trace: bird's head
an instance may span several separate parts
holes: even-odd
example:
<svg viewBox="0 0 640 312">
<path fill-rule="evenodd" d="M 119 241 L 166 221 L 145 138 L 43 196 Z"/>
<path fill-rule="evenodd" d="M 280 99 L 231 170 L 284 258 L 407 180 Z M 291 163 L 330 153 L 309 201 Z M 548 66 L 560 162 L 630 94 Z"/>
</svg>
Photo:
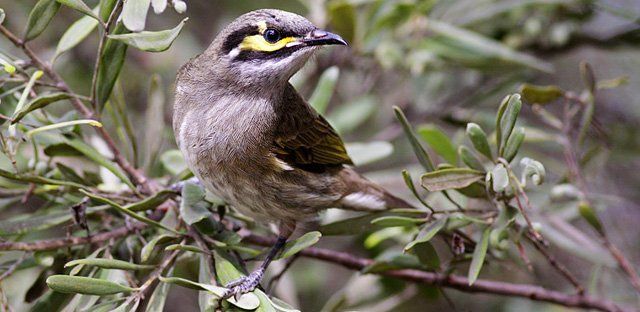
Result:
<svg viewBox="0 0 640 312">
<path fill-rule="evenodd" d="M 227 78 L 235 79 L 241 84 L 268 84 L 277 81 L 286 81 L 301 68 L 318 47 L 326 45 L 347 45 L 346 41 L 337 35 L 318 28 L 305 18 L 296 14 L 279 10 L 269 9 L 263 9 L 247 13 L 239 17 L 225 28 L 217 37 L 203 56 L 216 60 L 212 66 L 218 66 L 217 72 L 223 71 Z"/>
</svg>

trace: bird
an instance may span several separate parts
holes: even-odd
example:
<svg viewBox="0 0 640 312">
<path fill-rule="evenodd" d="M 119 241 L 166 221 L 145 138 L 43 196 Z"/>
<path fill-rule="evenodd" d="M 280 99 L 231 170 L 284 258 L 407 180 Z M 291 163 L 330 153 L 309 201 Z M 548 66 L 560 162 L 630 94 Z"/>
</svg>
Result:
<svg viewBox="0 0 640 312">
<path fill-rule="evenodd" d="M 332 45 L 348 47 L 347 42 L 337 34 L 319 28 L 301 15 L 274 9 L 261 9 L 242 14 L 222 30 L 206 50 L 183 65 L 177 73 L 174 92 L 173 127 L 177 144 L 188 166 L 207 190 L 218 196 L 239 212 L 262 222 L 277 225 L 278 238 L 264 260 L 254 272 L 228 284 L 225 297 L 236 296 L 251 291 L 257 287 L 271 261 L 277 256 L 299 223 L 314 217 L 321 211 L 328 208 L 339 208 L 358 211 L 381 211 L 393 208 L 407 208 L 413 206 L 356 172 L 342 140 L 336 131 L 296 90 L 289 81 L 320 47 Z"/>
</svg>

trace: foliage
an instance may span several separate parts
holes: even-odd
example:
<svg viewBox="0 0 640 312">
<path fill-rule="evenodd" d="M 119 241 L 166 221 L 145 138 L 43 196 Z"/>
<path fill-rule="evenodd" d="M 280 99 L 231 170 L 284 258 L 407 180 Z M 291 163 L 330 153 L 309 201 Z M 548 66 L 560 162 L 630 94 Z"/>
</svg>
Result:
<svg viewBox="0 0 640 312">
<path fill-rule="evenodd" d="M 172 292 L 195 296 L 200 311 L 231 310 L 273 311 L 369 309 L 411 310 L 403 302 L 424 302 L 446 310 L 450 287 L 469 292 L 485 292 L 603 310 L 618 308 L 608 297 L 630 306 L 637 302 L 640 285 L 632 250 L 619 250 L 608 207 L 617 202 L 593 190 L 609 180 L 599 180 L 594 168 L 606 164 L 610 150 L 602 146 L 601 129 L 623 127 L 601 123 L 602 103 L 629 79 L 622 77 L 602 80 L 586 61 L 572 71 L 579 81 L 548 78 L 558 64 L 546 56 L 585 42 L 584 25 L 607 6 L 597 1 L 386 1 L 331 0 L 319 5 L 312 1 L 290 4 L 339 33 L 352 44 L 349 52 L 335 50 L 323 55 L 294 78 L 292 82 L 347 140 L 347 148 L 357 166 L 400 194 L 412 195 L 417 206 L 359 215 L 330 211 L 321 215 L 318 231 L 310 229 L 288 242 L 277 263 L 285 263 L 266 286 L 236 298 L 222 299 L 225 284 L 249 272 L 244 262 L 263 258 L 271 240 L 266 226 L 240 214 L 201 187 L 177 151 L 165 117 L 170 90 L 168 82 L 182 62 L 205 47 L 193 48 L 199 14 L 181 0 L 39 0 L 29 4 L 1 2 L 0 93 L 0 212 L 0 305 L 18 310 L 124 310 L 157 311 L 189 302 L 171 302 Z M 374 277 L 362 288 L 361 279 L 334 272 L 316 278 L 317 262 L 303 263 L 304 270 L 285 271 L 302 256 L 328 261 Z M 524 276 L 531 285 L 565 285 L 543 289 L 541 298 L 520 291 L 511 283 L 500 284 L 499 290 L 486 286 L 489 279 L 521 283 Z M 637 46 L 637 28 L 615 37 L 613 42 Z M 344 285 L 341 291 L 327 290 L 323 283 L 332 277 Z M 174 67 L 149 65 L 155 57 Z M 232 16 L 246 4 L 234 4 L 227 15 Z M 513 301 L 494 301 L 504 309 Z M 629 138 L 631 153 L 638 143 Z M 319 293 L 322 301 L 310 297 Z"/>
</svg>

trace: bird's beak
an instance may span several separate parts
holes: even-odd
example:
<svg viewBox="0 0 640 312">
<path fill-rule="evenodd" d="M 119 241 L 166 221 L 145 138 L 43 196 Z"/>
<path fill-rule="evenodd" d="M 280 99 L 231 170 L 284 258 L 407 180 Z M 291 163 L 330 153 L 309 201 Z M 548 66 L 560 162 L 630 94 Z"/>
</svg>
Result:
<svg viewBox="0 0 640 312">
<path fill-rule="evenodd" d="M 308 46 L 325 45 L 349 45 L 343 38 L 336 34 L 320 29 L 315 29 L 306 35 L 301 41 L 304 44 Z"/>
</svg>

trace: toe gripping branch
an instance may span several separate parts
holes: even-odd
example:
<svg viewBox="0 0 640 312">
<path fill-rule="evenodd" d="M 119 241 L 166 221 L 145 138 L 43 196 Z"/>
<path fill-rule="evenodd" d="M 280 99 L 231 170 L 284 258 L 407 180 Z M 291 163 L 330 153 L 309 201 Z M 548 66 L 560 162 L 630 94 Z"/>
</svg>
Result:
<svg viewBox="0 0 640 312">
<path fill-rule="evenodd" d="M 233 296 L 237 299 L 243 294 L 254 290 L 260 283 L 269 264 L 273 261 L 286 244 L 287 237 L 282 236 L 278 236 L 277 240 L 269 252 L 265 259 L 258 268 L 250 274 L 237 279 L 224 286 L 228 289 L 223 296 L 224 300 Z"/>
</svg>

